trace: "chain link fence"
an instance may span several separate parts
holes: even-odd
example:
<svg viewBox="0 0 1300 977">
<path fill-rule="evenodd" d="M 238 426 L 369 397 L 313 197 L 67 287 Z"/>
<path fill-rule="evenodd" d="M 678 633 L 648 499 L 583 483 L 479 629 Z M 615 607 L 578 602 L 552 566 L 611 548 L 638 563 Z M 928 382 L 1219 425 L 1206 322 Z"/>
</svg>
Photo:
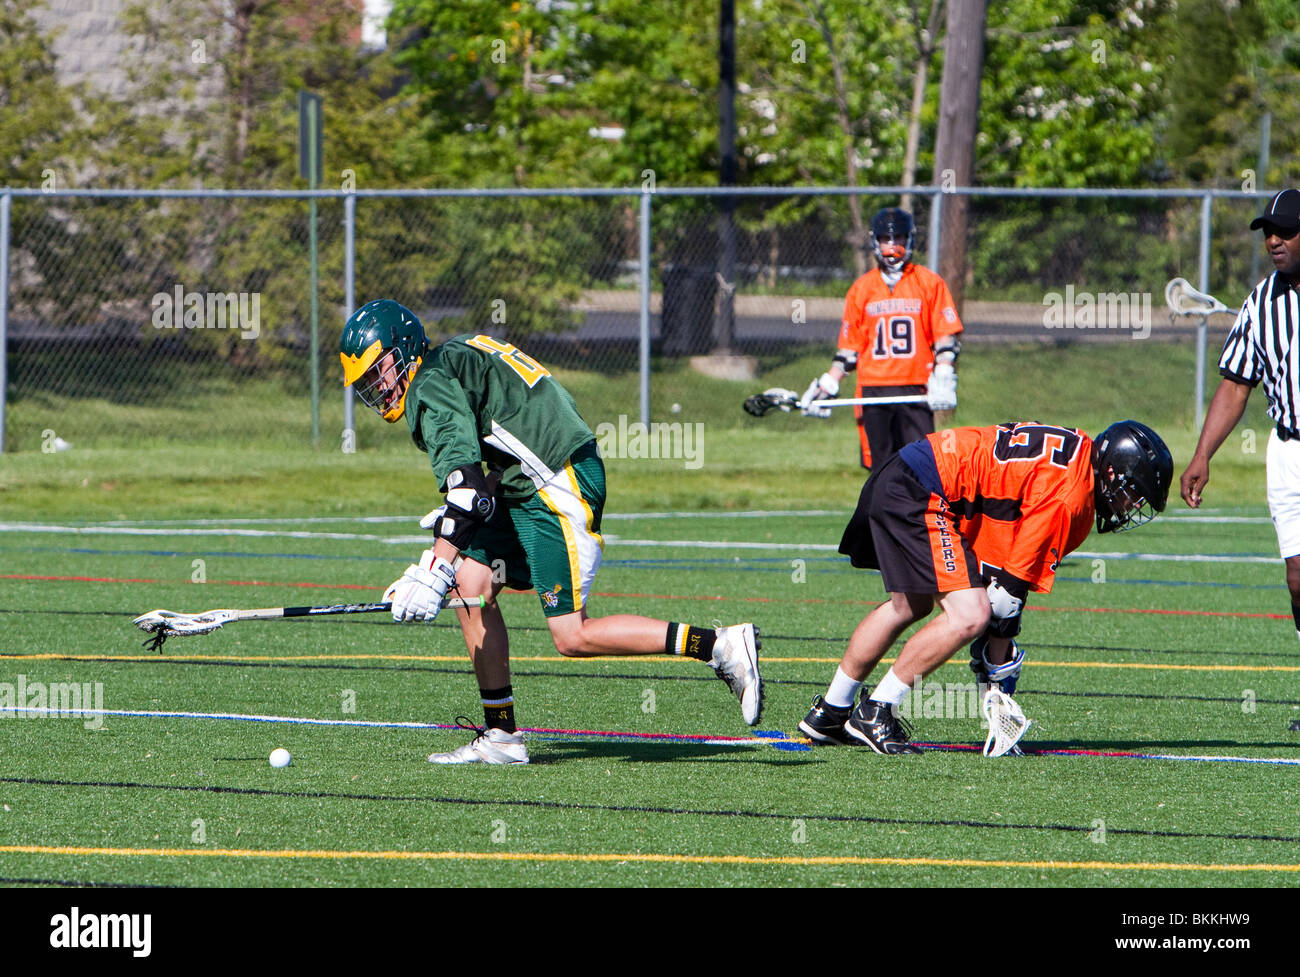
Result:
<svg viewBox="0 0 1300 977">
<path fill-rule="evenodd" d="M 865 233 L 876 209 L 899 204 L 901 188 L 805 190 L 446 192 L 41 192 L 0 190 L 0 275 L 4 362 L 0 394 L 5 450 L 48 450 L 50 438 L 81 429 L 101 447 L 181 440 L 310 445 L 320 411 L 321 447 L 332 448 L 346 424 L 335 343 L 349 309 L 377 297 L 392 297 L 418 312 L 434 340 L 463 332 L 485 332 L 520 346 L 552 367 L 612 377 L 643 375 L 641 404 L 629 382 L 627 412 L 647 420 L 654 400 L 691 396 L 663 379 L 691 369 L 765 386 L 764 377 L 788 364 L 831 354 L 849 285 L 872 266 Z M 968 345 L 1000 342 L 1197 341 L 1196 322 L 1172 321 L 1162 305 L 1165 281 L 1182 275 L 1235 307 L 1269 267 L 1249 223 L 1266 195 L 1212 191 L 961 191 L 970 196 L 963 314 Z M 917 224 L 916 261 L 934 266 L 946 195 L 920 188 L 909 202 Z M 316 198 L 320 320 L 314 348 L 310 319 L 309 195 Z M 1205 336 L 1212 357 L 1232 318 L 1218 315 Z M 312 352 L 321 372 L 319 403 L 312 403 Z"/>
</svg>

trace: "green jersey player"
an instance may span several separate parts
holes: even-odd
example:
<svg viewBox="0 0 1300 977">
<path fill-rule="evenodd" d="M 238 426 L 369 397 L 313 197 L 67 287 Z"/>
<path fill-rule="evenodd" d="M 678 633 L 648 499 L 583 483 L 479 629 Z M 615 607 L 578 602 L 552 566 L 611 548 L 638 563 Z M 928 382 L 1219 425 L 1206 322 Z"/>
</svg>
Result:
<svg viewBox="0 0 1300 977">
<path fill-rule="evenodd" d="M 416 315 L 393 300 L 376 300 L 358 309 L 345 324 L 340 346 L 345 386 L 353 385 L 361 399 L 391 424 L 405 417 L 416 445 L 427 453 L 445 503 L 420 521 L 434 535 L 434 544 L 385 592 L 396 621 L 432 621 L 450 590 L 463 597 L 484 597 L 483 606 L 456 609 L 481 694 L 486 723 L 472 742 L 452 752 L 428 757 L 434 763 L 527 763 L 527 748 L 514 720 L 507 631 L 496 597 L 504 585 L 536 590 L 557 651 L 568 657 L 677 653 L 707 662 L 738 696 L 746 723 L 758 723 L 762 705 L 757 629 L 750 623 L 710 630 L 633 615 L 589 618 L 586 605 L 604 547 L 599 528 L 606 495 L 605 473 L 593 433 L 581 417 L 571 396 L 541 365 L 514 346 L 483 335 L 461 335 L 432 348 Z"/>
</svg>

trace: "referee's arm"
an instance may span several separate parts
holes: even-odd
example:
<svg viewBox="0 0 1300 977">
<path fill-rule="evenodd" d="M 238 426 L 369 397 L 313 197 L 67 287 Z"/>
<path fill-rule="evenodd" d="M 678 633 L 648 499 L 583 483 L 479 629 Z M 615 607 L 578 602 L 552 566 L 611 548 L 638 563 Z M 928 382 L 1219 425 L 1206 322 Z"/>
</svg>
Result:
<svg viewBox="0 0 1300 977">
<path fill-rule="evenodd" d="M 1243 416 L 1253 385 L 1224 377 L 1216 391 L 1208 411 L 1193 457 L 1180 479 L 1181 496 L 1189 507 L 1196 508 L 1200 506 L 1202 490 L 1209 480 L 1209 461 Z"/>
</svg>

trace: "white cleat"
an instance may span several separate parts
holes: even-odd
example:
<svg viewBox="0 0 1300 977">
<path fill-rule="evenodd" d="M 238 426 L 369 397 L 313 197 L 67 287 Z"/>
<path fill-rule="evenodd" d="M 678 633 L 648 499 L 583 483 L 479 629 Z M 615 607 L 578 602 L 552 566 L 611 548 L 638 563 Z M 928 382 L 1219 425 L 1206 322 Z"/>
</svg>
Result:
<svg viewBox="0 0 1300 977">
<path fill-rule="evenodd" d="M 464 764 L 473 763 L 496 764 L 525 764 L 529 761 L 523 733 L 508 733 L 496 727 L 481 730 L 474 740 L 451 752 L 431 754 L 428 758 L 429 762 L 437 764 Z"/>
<path fill-rule="evenodd" d="M 761 646 L 758 630 L 751 622 L 717 629 L 712 658 L 709 664 L 726 683 L 740 701 L 745 722 L 752 726 L 760 721 L 763 705 L 763 686 L 759 671 L 757 652 Z"/>
</svg>

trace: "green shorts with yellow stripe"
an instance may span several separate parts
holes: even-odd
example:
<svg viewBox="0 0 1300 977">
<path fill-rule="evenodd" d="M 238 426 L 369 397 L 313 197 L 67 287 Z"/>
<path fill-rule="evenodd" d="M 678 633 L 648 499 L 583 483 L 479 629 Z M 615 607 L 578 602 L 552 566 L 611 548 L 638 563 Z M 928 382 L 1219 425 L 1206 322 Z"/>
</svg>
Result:
<svg viewBox="0 0 1300 977">
<path fill-rule="evenodd" d="M 518 589 L 534 588 L 541 599 L 544 614 L 550 618 L 583 609 L 604 553 L 600 525 L 606 493 L 605 468 L 594 440 L 575 451 L 566 464 L 526 500 L 501 500 L 493 517 L 479 529 L 463 555 L 492 568 L 495 577 Z"/>
</svg>

